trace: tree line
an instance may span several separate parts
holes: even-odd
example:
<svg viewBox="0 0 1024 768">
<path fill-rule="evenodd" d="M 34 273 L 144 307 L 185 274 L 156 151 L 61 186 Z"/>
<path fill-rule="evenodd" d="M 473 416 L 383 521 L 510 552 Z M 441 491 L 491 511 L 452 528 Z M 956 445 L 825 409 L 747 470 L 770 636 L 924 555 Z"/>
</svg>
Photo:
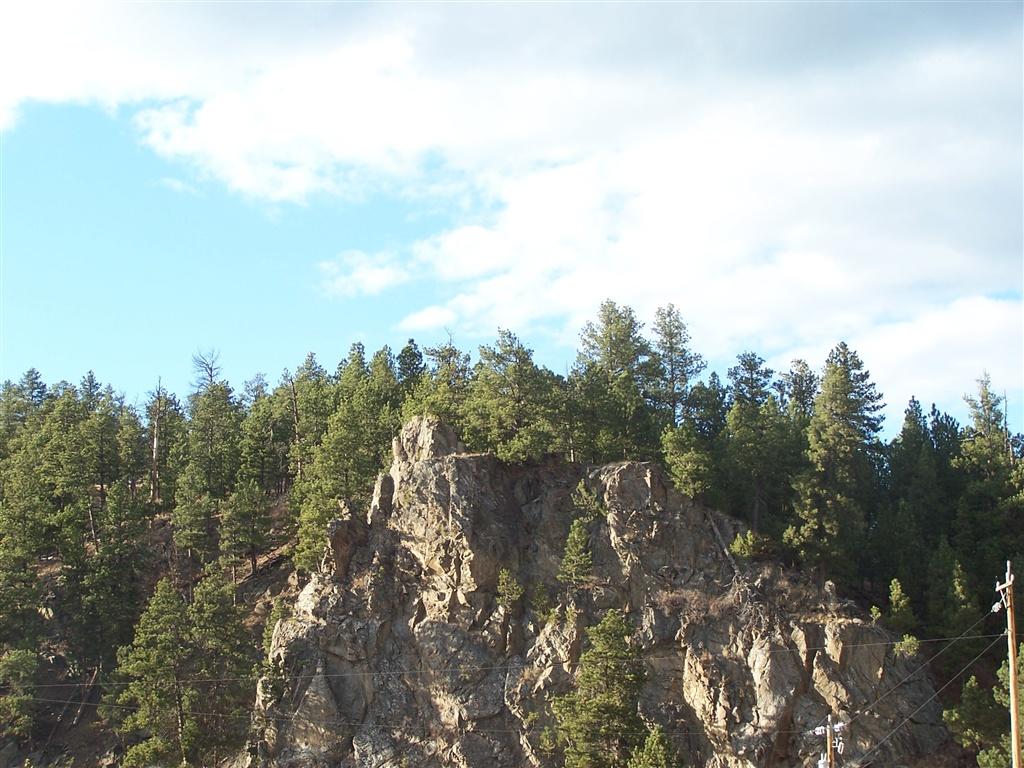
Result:
<svg viewBox="0 0 1024 768">
<path fill-rule="evenodd" d="M 158 384 L 139 408 L 89 373 L 77 384 L 46 384 L 35 369 L 0 388 L 0 726 L 28 740 L 33 734 L 32 685 L 40 678 L 41 649 L 59 650 L 77 676 L 93 670 L 125 675 L 125 685 L 144 678 L 132 654 L 145 648 L 144 620 L 155 604 L 176 612 L 183 648 L 201 658 L 241 665 L 237 647 L 204 648 L 202 621 L 232 612 L 196 603 L 227 593 L 269 547 L 290 543 L 295 567 L 309 573 L 320 564 L 324 527 L 345 502 L 357 509 L 369 501 L 375 477 L 390 458 L 390 443 L 405 418 L 430 413 L 453 425 L 471 451 L 492 451 L 507 461 L 537 461 L 553 455 L 590 465 L 629 458 L 661 462 L 681 491 L 744 520 L 750 529 L 732 545 L 743 558 L 778 557 L 838 584 L 867 605 L 879 603 L 881 620 L 907 635 L 954 636 L 977 619 L 1007 558 L 1024 564 L 1022 440 L 1007 431 L 1003 402 L 985 375 L 968 401 L 968 424 L 911 399 L 899 434 L 887 443 L 880 438 L 882 398 L 857 352 L 840 342 L 818 370 L 800 359 L 776 373 L 753 350 L 741 353 L 724 378 L 708 372 L 676 307 L 659 308 L 648 334 L 632 309 L 607 300 L 581 333 L 577 360 L 564 376 L 536 363 L 530 348 L 505 329 L 473 359 L 451 341 L 421 349 L 411 338 L 396 354 L 387 346 L 369 355 L 360 343 L 330 372 L 312 354 L 272 385 L 260 374 L 237 390 L 222 376 L 215 354 L 196 355 L 192 390 L 183 401 Z M 202 750 L 203 729 L 189 742 L 189 725 L 171 716 L 161 749 Z M 154 724 L 135 716 L 119 719 L 125 733 L 155 733 Z M 251 689 L 223 693 L 242 701 Z"/>
</svg>

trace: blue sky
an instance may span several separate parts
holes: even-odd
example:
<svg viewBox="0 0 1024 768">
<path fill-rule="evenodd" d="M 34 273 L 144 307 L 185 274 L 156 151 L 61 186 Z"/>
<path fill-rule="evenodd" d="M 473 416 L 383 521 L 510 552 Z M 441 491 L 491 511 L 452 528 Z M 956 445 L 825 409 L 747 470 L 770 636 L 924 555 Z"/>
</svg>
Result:
<svg viewBox="0 0 1024 768">
<path fill-rule="evenodd" d="M 721 373 L 742 350 L 754 349 L 781 370 L 796 356 L 820 367 L 829 348 L 843 338 L 858 350 L 889 403 L 890 431 L 911 393 L 963 417 L 961 398 L 984 368 L 1009 396 L 1011 423 L 1023 428 L 1022 15 L 1020 3 L 766 4 L 162 4 L 4 6 L 0 19 L 0 86 L 2 209 L 0 213 L 0 378 L 14 378 L 33 365 L 49 380 L 77 380 L 90 367 L 134 401 L 158 380 L 184 395 L 194 351 L 218 349 L 225 372 L 237 386 L 258 371 L 273 381 L 312 350 L 332 368 L 354 340 L 398 348 L 409 335 L 428 345 L 451 334 L 467 350 L 492 340 L 498 327 L 510 327 L 536 349 L 539 360 L 561 373 L 572 360 L 579 329 L 605 297 L 628 304 L 646 321 L 660 304 L 676 303 L 689 323 L 695 345 Z"/>
</svg>

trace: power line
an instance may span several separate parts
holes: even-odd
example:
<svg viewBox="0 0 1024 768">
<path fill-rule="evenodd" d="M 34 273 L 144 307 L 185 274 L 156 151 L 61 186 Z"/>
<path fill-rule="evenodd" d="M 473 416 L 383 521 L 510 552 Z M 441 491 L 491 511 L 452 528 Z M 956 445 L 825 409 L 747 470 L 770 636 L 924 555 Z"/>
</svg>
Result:
<svg viewBox="0 0 1024 768">
<path fill-rule="evenodd" d="M 884 699 L 926 668 L 950 648 L 959 640 L 986 638 L 1000 638 L 1004 633 L 984 635 L 967 635 L 986 619 L 990 614 L 984 614 L 958 636 L 954 638 L 943 638 L 951 640 L 950 645 L 945 646 L 880 696 L 873 702 L 859 711 L 842 725 L 846 729 L 856 720 L 869 712 Z M 832 713 L 828 712 L 814 728 L 804 732 L 807 735 L 816 734 L 830 718 Z M 933 642 L 939 640 L 938 637 L 918 642 Z M 895 645 L 902 640 L 890 644 Z M 784 730 L 777 733 L 785 733 Z"/>
<path fill-rule="evenodd" d="M 919 712 L 940 694 L 946 688 L 973 665 L 993 647 L 1000 641 L 1004 635 L 1000 635 L 953 676 L 924 702 L 862 756 L 857 759 L 857 765 L 861 768 L 865 765 L 864 761 L 875 752 L 889 739 L 893 736 Z"/>
<path fill-rule="evenodd" d="M 851 724 L 856 720 L 866 714 L 885 698 L 898 689 L 905 683 L 928 666 L 955 644 L 958 640 L 975 639 L 1000 638 L 1006 633 L 985 635 L 969 636 L 966 633 L 971 631 L 991 615 L 987 613 L 982 616 L 959 636 L 928 659 L 920 666 L 893 686 L 872 703 L 858 712 L 846 724 Z"/>
<path fill-rule="evenodd" d="M 272 722 L 297 722 L 322 727 L 339 727 L 344 726 L 380 730 L 407 731 L 418 727 L 407 722 L 388 724 L 389 723 L 341 720 L 317 720 L 296 712 L 289 715 L 272 715 L 266 714 L 210 712 L 195 710 L 190 710 L 185 713 L 191 716 L 232 719 L 250 722 L 261 717 Z M 961 635 L 955 638 L 931 638 L 930 641 L 949 639 L 955 642 L 962 639 L 995 638 L 987 647 L 920 706 L 859 760 L 862 761 L 890 738 L 943 690 L 994 646 L 1002 638 L 1004 633 L 993 635 Z M 950 647 L 951 643 L 892 688 L 855 716 L 850 722 L 866 713 L 905 681 L 922 670 L 929 663 Z M 517 734 L 522 733 L 524 729 L 508 728 L 478 727 L 468 728 L 459 729 L 471 733 Z M 111 703 L 82 701 L 79 705 L 127 711 L 138 711 L 141 707 Z M 675 736 L 708 736 L 708 729 L 696 730 L 665 730 L 666 735 Z M 796 729 L 774 730 L 754 726 L 756 730 L 786 735 L 807 733 L 806 729 Z M 59 704 L 68 704 L 66 700 L 26 697 L 21 700 L 38 703 Z M 452 671 L 463 669 L 485 669 L 481 667 L 451 667 L 444 671 Z M 252 678 L 234 678 L 208 679 L 208 681 L 226 681 Z M 893 645 L 896 643 L 867 643 L 854 645 Z M 311 676 L 296 676 L 290 679 L 314 678 L 316 674 Z M 431 729 L 429 725 L 418 726 L 425 730 Z M 966 631 L 973 629 L 985 616 Z M 488 669 L 503 669 L 507 667 L 489 667 Z M 350 675 L 340 674 L 334 677 L 345 677 Z M 648 658 L 673 658 L 673 656 Z M 368 673 L 352 673 L 358 675 Z M 197 678 L 191 681 L 201 680 Z"/>
<path fill-rule="evenodd" d="M 508 670 L 529 667 L 539 670 L 550 669 L 570 662 L 554 662 L 538 667 L 533 667 L 526 663 L 518 664 L 453 666 L 437 668 L 408 669 L 389 671 L 371 670 L 356 672 L 290 675 L 247 675 L 230 677 L 210 677 L 176 678 L 179 682 L 199 683 L 232 682 L 259 679 L 270 676 L 277 680 L 304 680 L 322 676 L 329 679 L 353 677 L 393 677 L 483 671 Z M 920 639 L 918 643 L 927 643 L 1003 637 L 1004 633 Z M 804 649 L 792 648 L 779 648 L 768 650 L 769 654 L 784 653 L 801 653 L 807 651 L 828 651 L 829 646 L 809 646 Z M 90 682 L 67 682 L 34 685 L 35 689 L 52 688 L 90 687 Z M 903 641 L 892 641 L 843 644 L 843 648 L 892 646 Z M 642 661 L 654 661 L 678 658 L 679 653 L 659 655 L 643 656 Z M 132 682 L 112 681 L 96 681 L 94 685 L 105 687 L 127 686 Z M 947 650 L 948 646 L 927 661 L 925 666 Z M 969 630 L 978 625 L 978 621 Z"/>
</svg>

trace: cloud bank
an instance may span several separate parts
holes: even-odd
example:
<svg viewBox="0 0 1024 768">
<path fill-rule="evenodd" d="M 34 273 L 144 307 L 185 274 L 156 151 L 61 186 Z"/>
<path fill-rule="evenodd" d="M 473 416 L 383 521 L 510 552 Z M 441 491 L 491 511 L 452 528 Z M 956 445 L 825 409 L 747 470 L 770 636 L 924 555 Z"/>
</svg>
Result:
<svg viewBox="0 0 1024 768">
<path fill-rule="evenodd" d="M 682 308 L 697 346 L 713 359 L 753 347 L 778 362 L 803 353 L 814 363 L 843 338 L 859 349 L 892 402 L 916 392 L 955 399 L 986 366 L 996 379 L 1017 388 L 1022 378 L 1022 8 L 1012 4 L 775 5 L 755 4 L 395 6 L 68 5 L 61 14 L 24 5 L 4 10 L 0 65 L 19 74 L 0 85 L 0 128 L 16 131 L 19 106 L 30 101 L 93 103 L 129 111 L 141 143 L 253 200 L 313 204 L 321 194 L 355 201 L 379 194 L 448 207 L 455 224 L 386 253 L 367 254 L 338 243 L 339 258 L 316 258 L 325 292 L 338 298 L 377 294 L 412 280 L 430 281 L 444 298 L 395 320 L 402 330 L 426 332 L 447 326 L 474 339 L 504 326 L 569 341 L 605 296 L 633 305 L 644 318 L 669 301 Z"/>
</svg>

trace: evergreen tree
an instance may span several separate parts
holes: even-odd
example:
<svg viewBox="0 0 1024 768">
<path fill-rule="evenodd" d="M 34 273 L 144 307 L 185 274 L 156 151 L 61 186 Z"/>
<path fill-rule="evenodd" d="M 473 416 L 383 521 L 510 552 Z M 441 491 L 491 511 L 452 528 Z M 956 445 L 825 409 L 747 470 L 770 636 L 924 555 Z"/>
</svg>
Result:
<svg viewBox="0 0 1024 768">
<path fill-rule="evenodd" d="M 876 498 L 876 458 L 879 452 L 876 435 L 880 427 L 881 398 L 857 354 L 841 342 L 829 355 L 808 431 L 808 458 L 811 468 L 794 482 L 799 499 L 795 510 L 799 523 L 787 529 L 785 538 L 805 562 L 817 570 L 824 579 L 826 562 L 839 576 L 852 579 L 867 524 L 867 513 Z"/>
<path fill-rule="evenodd" d="M 107 491 L 111 484 L 117 480 L 121 473 L 119 444 L 118 443 L 119 415 L 124 405 L 109 388 L 105 393 L 97 392 L 81 400 L 85 411 L 84 418 L 81 425 L 83 457 L 89 483 L 97 489 L 99 507 L 105 504 Z"/>
<path fill-rule="evenodd" d="M 790 371 L 782 375 L 782 390 L 788 414 L 801 430 L 805 430 L 809 425 L 813 412 L 814 402 L 818 392 L 819 378 L 803 359 L 794 359 L 791 364 Z"/>
<path fill-rule="evenodd" d="M 789 504 L 791 479 L 797 465 L 800 442 L 795 439 L 791 424 L 782 411 L 774 395 L 769 390 L 772 372 L 758 355 L 748 352 L 739 356 L 738 365 L 730 369 L 729 375 L 732 382 L 733 400 L 727 415 L 724 437 L 724 451 L 726 486 L 723 490 L 730 500 L 729 509 L 746 516 L 755 534 L 760 532 L 765 522 L 770 529 L 782 526 Z"/>
<path fill-rule="evenodd" d="M 967 575 L 946 540 L 942 537 L 935 551 L 929 569 L 929 579 L 930 588 L 928 592 L 927 612 L 931 633 L 940 637 L 956 637 L 973 625 L 981 615 L 968 583 Z"/>
<path fill-rule="evenodd" d="M 910 632 L 916 627 L 917 621 L 910 604 L 910 599 L 904 591 L 899 579 L 893 579 L 890 584 L 889 599 L 889 609 L 886 622 L 893 632 L 900 636 Z"/>
<path fill-rule="evenodd" d="M 1020 461 L 1012 452 L 1010 437 L 1004 423 L 1003 398 L 993 393 L 989 377 L 986 373 L 978 381 L 978 396 L 965 398 L 970 410 L 971 424 L 963 434 L 960 455 L 956 461 L 956 467 L 962 473 L 964 484 L 959 500 L 954 529 L 955 546 L 964 566 L 977 583 L 983 583 L 1000 572 L 1005 561 L 1024 554 L 1024 533 L 1019 522 L 1024 514 L 1024 474 Z"/>
<path fill-rule="evenodd" d="M 82 659 L 87 666 L 102 667 L 111 661 L 116 648 L 130 640 L 131 629 L 142 607 L 143 575 L 146 571 L 149 559 L 144 537 L 147 523 L 146 510 L 138 498 L 131 495 L 129 484 L 121 479 L 111 487 L 107 503 L 99 514 L 100 545 L 84 566 L 81 611 L 71 617 L 72 630 Z"/>
<path fill-rule="evenodd" d="M 590 578 L 593 566 L 589 545 L 589 534 L 586 520 L 577 517 L 571 524 L 562 560 L 557 575 L 558 579 L 568 586 L 576 588 L 582 585 Z"/>
<path fill-rule="evenodd" d="M 198 490 L 214 499 L 221 500 L 227 497 L 235 480 L 240 462 L 239 449 L 242 414 L 241 409 L 228 382 L 216 379 L 220 372 L 215 357 L 196 355 L 194 365 L 199 376 L 196 390 L 189 400 L 188 460 L 192 473 L 191 481 L 199 483 Z"/>
<path fill-rule="evenodd" d="M 972 676 L 964 686 L 959 704 L 944 712 L 944 718 L 956 741 L 967 749 L 978 750 L 977 761 L 978 768 L 1006 768 L 1012 761 L 1009 728 L 1010 691 L 1009 684 L 1009 662 L 1006 658 L 997 672 L 998 683 L 989 693 L 979 685 L 976 677 Z M 1024 701 L 1024 645 L 1020 646 L 1018 653 L 1018 702 Z"/>
<path fill-rule="evenodd" d="M 711 445 L 722 433 L 726 427 L 729 393 L 728 387 L 722 384 L 717 374 L 712 371 L 706 383 L 700 382 L 691 389 L 687 404 L 687 416 L 685 422 L 691 424 L 694 431 L 707 445 Z"/>
<path fill-rule="evenodd" d="M 312 460 L 312 455 L 327 429 L 327 422 L 336 405 L 336 393 L 324 369 L 318 362 L 314 354 L 310 352 L 303 363 L 293 375 L 286 371 L 282 379 L 282 383 L 275 394 L 275 399 L 279 404 L 277 410 L 291 420 L 292 443 L 288 453 L 292 476 L 301 481 Z"/>
<path fill-rule="evenodd" d="M 123 766 L 215 764 L 243 740 L 246 728 L 245 716 L 252 690 L 252 661 L 247 650 L 249 643 L 242 621 L 241 609 L 234 605 L 232 585 L 217 572 L 209 571 L 195 589 L 193 603 L 188 607 L 167 578 L 160 581 L 138 623 L 132 643 L 118 651 L 119 674 L 127 681 L 115 700 L 119 705 L 136 708 L 119 725 L 117 730 L 136 741 L 126 751 Z"/>
<path fill-rule="evenodd" d="M 240 449 L 240 461 L 238 478 L 240 482 L 254 481 L 265 493 L 282 492 L 286 485 L 288 470 L 288 450 L 292 439 L 291 422 L 276 409 L 274 400 L 265 393 L 255 393 L 241 426 Z"/>
<path fill-rule="evenodd" d="M 507 462 L 536 459 L 557 447 L 558 393 L 560 383 L 557 377 L 546 369 L 539 368 L 533 361 L 532 351 L 525 347 L 515 335 L 505 330 L 500 330 L 495 346 L 480 346 L 480 363 L 475 366 L 473 378 L 468 388 L 463 410 L 465 415 L 463 437 L 471 448 L 492 451 Z"/>
<path fill-rule="evenodd" d="M 328 521 L 344 513 L 345 507 L 360 509 L 369 503 L 375 478 L 389 452 L 392 435 L 397 430 L 401 391 L 386 348 L 375 355 L 370 365 L 366 365 L 360 345 L 355 345 L 341 372 L 338 384 L 340 403 L 328 421 L 328 428 L 320 445 L 315 449 L 313 463 L 302 488 L 298 538 L 294 559 L 297 566 L 310 572 L 318 566 Z"/>
<path fill-rule="evenodd" d="M 519 602 L 523 596 L 524 592 L 524 588 L 517 580 L 508 569 L 504 568 L 499 570 L 498 579 L 496 590 L 496 598 L 498 605 L 504 607 L 507 611 L 511 612 Z"/>
<path fill-rule="evenodd" d="M 270 524 L 269 508 L 265 494 L 254 479 L 239 484 L 223 508 L 223 517 L 221 523 L 221 551 L 230 556 L 247 558 L 250 565 L 250 573 L 255 573 L 258 553 L 266 545 Z"/>
<path fill-rule="evenodd" d="M 644 728 L 637 712 L 639 696 L 645 677 L 644 667 L 638 651 L 631 647 L 628 641 L 632 631 L 620 610 L 608 610 L 599 624 L 588 630 L 590 646 L 580 657 L 573 690 L 553 702 L 559 744 L 563 747 L 566 768 L 625 768 L 631 756 L 644 739 Z"/>
<path fill-rule="evenodd" d="M 663 729 L 660 725 L 655 725 L 648 733 L 646 739 L 643 744 L 637 747 L 625 768 L 679 768 L 681 763 L 675 755 L 674 750 Z"/>
<path fill-rule="evenodd" d="M 686 407 L 686 414 L 679 427 L 665 429 L 661 441 L 663 459 L 677 487 L 684 493 L 705 503 L 719 507 L 726 507 L 726 498 L 722 492 L 725 456 L 728 390 L 712 372 L 707 383 L 699 382 L 691 388 Z"/>
<path fill-rule="evenodd" d="M 686 423 L 675 429 L 667 429 L 663 435 L 662 442 L 665 464 L 676 487 L 683 493 L 695 499 L 704 501 L 715 484 L 716 472 L 715 457 L 712 449 L 691 424 Z"/>
<path fill-rule="evenodd" d="M 941 532 L 937 527 L 938 508 L 941 502 L 937 486 L 934 449 L 929 433 L 927 421 L 918 401 L 912 398 L 906 410 L 901 432 L 888 448 L 888 497 L 881 502 L 876 521 L 869 535 L 871 573 L 883 584 L 896 576 L 918 604 L 923 591 L 927 558 L 925 542 L 927 537 L 933 543 Z"/>
<path fill-rule="evenodd" d="M 458 349 L 449 337 L 448 343 L 425 349 L 426 356 L 430 363 L 429 372 L 422 374 L 403 404 L 403 416 L 407 419 L 417 415 L 431 414 L 460 431 L 462 426 L 462 408 L 471 378 L 469 355 Z"/>
<path fill-rule="evenodd" d="M 191 564 L 193 559 L 197 559 L 200 563 L 207 563 L 215 559 L 217 552 L 216 523 L 219 512 L 219 502 L 206 487 L 206 483 L 199 465 L 190 463 L 177 482 L 175 504 L 171 518 L 173 526 L 173 540 L 188 574 L 191 574 Z"/>
<path fill-rule="evenodd" d="M 159 506 L 171 503 L 175 497 L 177 477 L 182 468 L 183 458 L 187 451 L 187 427 L 184 412 L 176 397 L 165 390 L 158 381 L 156 389 L 152 392 L 145 408 L 146 420 L 146 436 L 148 467 L 148 490 L 150 503 Z"/>
<path fill-rule="evenodd" d="M 30 740 L 34 720 L 35 698 L 34 680 L 38 665 L 38 656 L 35 650 L 25 649 L 0 651 L 0 733 L 6 734 L 20 740 Z"/>
<path fill-rule="evenodd" d="M 426 372 L 426 367 L 422 353 L 414 340 L 410 338 L 397 356 L 397 377 L 403 391 L 407 395 L 415 389 Z"/>
<path fill-rule="evenodd" d="M 144 480 L 147 464 L 145 431 L 138 413 L 132 406 L 120 408 L 117 428 L 116 441 L 120 474 L 127 482 L 132 498 L 137 496 L 139 486 Z"/>
<path fill-rule="evenodd" d="M 28 409 L 38 409 L 42 407 L 48 395 L 48 389 L 39 371 L 34 368 L 29 368 L 22 377 L 18 385 L 24 399 L 28 405 Z"/>
<path fill-rule="evenodd" d="M 597 322 L 587 322 L 581 334 L 580 349 L 571 384 L 576 393 L 575 402 L 587 409 L 573 420 L 584 427 L 579 440 L 583 457 L 598 461 L 620 460 L 627 458 L 649 458 L 658 454 L 660 427 L 654 408 L 657 373 L 657 362 L 652 349 L 641 333 L 642 327 L 631 308 L 620 307 L 610 300 L 600 305 Z"/>
<path fill-rule="evenodd" d="M 754 352 L 748 351 L 737 356 L 737 364 L 728 370 L 728 377 L 731 383 L 731 388 L 733 403 L 757 408 L 768 399 L 772 378 L 774 371 L 764 365 L 764 360 Z"/>
<path fill-rule="evenodd" d="M 245 740 L 255 685 L 254 649 L 248 632 L 243 624 L 244 608 L 236 604 L 233 584 L 217 568 L 209 568 L 195 590 L 193 601 L 188 608 L 192 679 L 207 705 L 203 706 L 204 714 L 196 714 L 201 734 L 196 747 L 205 764 L 217 765 Z"/>
<path fill-rule="evenodd" d="M 658 368 L 655 392 L 659 407 L 667 414 L 669 426 L 678 427 L 684 414 L 690 383 L 705 368 L 705 362 L 700 355 L 691 350 L 689 331 L 678 310 L 673 304 L 657 308 L 652 329 L 654 333 L 654 347 Z"/>
<path fill-rule="evenodd" d="M 128 768 L 181 763 L 185 765 L 194 764 L 201 738 L 201 727 L 193 712 L 205 701 L 192 682 L 194 653 L 191 641 L 187 607 L 168 579 L 164 578 L 157 583 L 155 590 L 136 627 L 133 642 L 118 651 L 118 672 L 127 682 L 116 697 L 117 705 L 135 708 L 117 728 L 125 736 L 141 736 L 140 740 L 128 747 L 122 764 Z"/>
</svg>

